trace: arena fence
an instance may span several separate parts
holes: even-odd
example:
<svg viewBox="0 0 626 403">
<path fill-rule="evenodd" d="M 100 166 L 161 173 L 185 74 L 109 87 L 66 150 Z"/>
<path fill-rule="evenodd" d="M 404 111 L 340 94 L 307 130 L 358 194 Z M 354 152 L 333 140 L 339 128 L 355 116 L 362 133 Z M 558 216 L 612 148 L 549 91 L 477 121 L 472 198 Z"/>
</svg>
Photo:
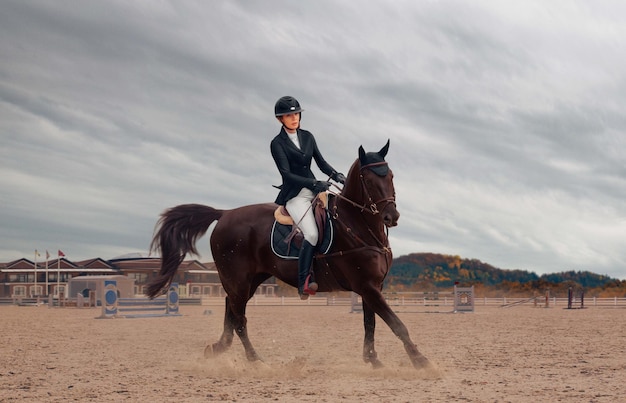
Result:
<svg viewBox="0 0 626 403">
<path fill-rule="evenodd" d="M 431 311 L 436 312 L 449 306 L 448 312 L 473 312 L 475 304 L 474 287 L 456 287 L 454 291 L 450 292 L 433 293 L 427 292 L 385 293 L 384 295 L 387 301 L 394 309 L 400 307 L 427 307 Z M 301 300 L 297 297 L 279 297 L 256 295 L 249 301 L 248 306 L 350 306 L 350 312 L 362 312 L 362 298 L 353 292 L 349 296 L 342 296 L 336 295 L 324 296 L 320 294 L 311 297 L 306 300 Z M 217 306 L 224 305 L 224 297 L 202 297 L 202 306 Z"/>
<path fill-rule="evenodd" d="M 304 301 L 297 297 L 255 296 L 249 301 L 249 306 L 352 306 L 351 297 L 347 292 L 344 296 L 340 296 L 317 293 L 319 294 Z M 502 307 L 506 305 L 520 305 L 545 307 L 545 296 L 529 297 L 481 297 L 475 296 L 474 301 L 475 308 L 484 307 Z M 592 297 L 585 295 L 583 304 L 587 308 L 626 308 L 626 297 Z M 38 298 L 0 298 L 0 305 L 38 306 L 47 305 L 49 300 L 46 296 Z M 219 297 L 179 298 L 179 305 L 224 306 L 224 296 Z M 568 297 L 549 297 L 547 306 L 566 308 L 568 304 Z M 450 306 L 453 311 L 453 299 L 449 296 L 440 294 L 438 305 L 445 307 Z M 68 298 L 67 303 L 60 307 L 77 307 L 76 298 Z M 432 301 L 421 298 L 417 303 L 429 305 Z M 404 298 L 404 304 L 409 304 L 409 298 Z M 576 298 L 573 303 L 578 303 Z M 400 305 L 400 302 L 395 302 Z"/>
<path fill-rule="evenodd" d="M 453 291 L 407 292 L 402 292 L 384 293 L 385 297 L 389 305 L 397 311 L 410 312 L 439 313 L 465 313 L 474 312 L 475 300 L 474 291 L 474 287 L 461 287 L 455 286 Z"/>
<path fill-rule="evenodd" d="M 248 306 L 347 306 L 357 312 L 361 312 L 361 298 L 356 295 L 351 297 L 348 293 L 344 296 L 327 295 L 319 294 L 303 301 L 296 297 L 260 296 L 255 296 L 249 301 Z M 434 310 L 454 311 L 454 299 L 451 292 L 446 293 L 440 292 L 435 300 L 435 294 L 412 293 L 414 296 L 397 293 L 384 294 L 388 302 L 393 307 L 416 307 L 420 306 Z M 508 305 L 521 305 L 541 307 L 545 306 L 545 296 L 529 297 L 474 297 L 474 309 L 481 307 L 504 307 Z M 584 306 L 589 308 L 593 307 L 602 308 L 626 308 L 626 297 L 612 297 L 608 298 L 590 297 L 585 296 Z M 568 307 L 568 297 L 549 297 L 547 306 L 564 308 Z M 224 306 L 224 297 L 201 297 L 202 306 Z M 356 304 L 352 301 L 355 296 L 357 300 Z"/>
</svg>

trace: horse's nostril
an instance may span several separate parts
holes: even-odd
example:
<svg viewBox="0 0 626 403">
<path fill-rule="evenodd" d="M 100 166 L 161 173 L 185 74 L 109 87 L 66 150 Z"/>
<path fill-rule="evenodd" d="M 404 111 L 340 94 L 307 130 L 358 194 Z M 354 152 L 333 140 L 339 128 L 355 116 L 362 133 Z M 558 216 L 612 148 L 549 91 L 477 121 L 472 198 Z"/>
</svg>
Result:
<svg viewBox="0 0 626 403">
<path fill-rule="evenodd" d="M 383 212 L 382 217 L 383 222 L 385 226 L 389 227 L 393 227 L 397 225 L 400 214 L 395 208 L 393 205 L 394 208 L 388 208 Z"/>
</svg>

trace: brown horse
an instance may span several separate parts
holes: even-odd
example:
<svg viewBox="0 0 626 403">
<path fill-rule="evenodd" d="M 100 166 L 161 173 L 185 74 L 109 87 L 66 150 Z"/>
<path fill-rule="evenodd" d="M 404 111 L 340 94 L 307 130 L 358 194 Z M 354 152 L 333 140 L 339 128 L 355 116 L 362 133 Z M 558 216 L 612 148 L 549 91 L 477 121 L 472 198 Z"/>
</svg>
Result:
<svg viewBox="0 0 626 403">
<path fill-rule="evenodd" d="M 392 253 L 388 243 L 387 228 L 397 225 L 399 214 L 396 208 L 393 175 L 384 159 L 389 149 L 389 141 L 380 151 L 367 153 L 359 146 L 359 156 L 350 169 L 343 190 L 332 199 L 329 208 L 334 218 L 335 238 L 332 248 L 326 255 L 317 255 L 314 261 L 314 273 L 320 292 L 339 291 L 353 291 L 362 296 L 365 334 L 362 359 L 376 368 L 382 366 L 374 347 L 375 315 L 380 316 L 402 342 L 414 367 L 419 368 L 427 366 L 429 362 L 419 351 L 410 338 L 407 328 L 389 306 L 382 294 L 383 283 L 392 262 Z M 249 361 L 260 360 L 248 337 L 245 312 L 247 303 L 261 283 L 273 276 L 297 288 L 297 261 L 277 257 L 272 251 L 270 244 L 270 233 L 274 220 L 273 212 L 278 206 L 273 203 L 246 206 L 230 210 L 219 210 L 204 205 L 190 204 L 174 207 L 162 213 L 150 248 L 155 251 L 160 249 L 162 260 L 159 276 L 149 284 L 146 294 L 153 298 L 166 290 L 187 253 L 197 253 L 195 243 L 208 229 L 213 222 L 218 221 L 210 237 L 211 250 L 221 282 L 227 294 L 223 332 L 219 341 L 205 348 L 205 357 L 221 353 L 230 347 L 235 333 L 239 336 Z"/>
</svg>

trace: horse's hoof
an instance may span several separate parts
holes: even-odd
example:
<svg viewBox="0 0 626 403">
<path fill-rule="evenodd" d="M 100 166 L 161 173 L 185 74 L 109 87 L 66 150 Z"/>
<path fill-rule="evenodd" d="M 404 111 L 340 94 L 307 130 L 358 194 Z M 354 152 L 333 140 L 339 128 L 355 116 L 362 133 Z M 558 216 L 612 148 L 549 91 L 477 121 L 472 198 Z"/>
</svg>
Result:
<svg viewBox="0 0 626 403">
<path fill-rule="evenodd" d="M 423 369 L 429 371 L 435 369 L 434 365 L 424 356 L 420 354 L 420 356 L 416 358 L 413 362 L 413 365 L 415 369 Z"/>
<path fill-rule="evenodd" d="M 372 360 L 371 362 L 373 370 L 374 369 L 380 369 L 384 367 L 384 366 L 381 361 L 377 360 Z"/>
<path fill-rule="evenodd" d="M 210 344 L 206 346 L 204 350 L 204 358 L 206 359 L 213 358 L 215 355 L 213 350 L 213 346 Z"/>
<path fill-rule="evenodd" d="M 442 373 L 438 367 L 429 361 L 426 361 L 426 363 L 422 365 L 419 369 L 420 373 L 422 373 L 425 378 L 430 379 L 439 379 L 443 378 L 443 377 Z"/>
<path fill-rule="evenodd" d="M 261 357 L 255 352 L 254 353 L 248 354 L 246 354 L 247 358 L 249 362 L 254 362 L 263 361 Z"/>
<path fill-rule="evenodd" d="M 268 370 L 272 368 L 262 360 L 258 360 L 252 363 L 252 364 L 254 368 L 261 370 Z"/>
</svg>

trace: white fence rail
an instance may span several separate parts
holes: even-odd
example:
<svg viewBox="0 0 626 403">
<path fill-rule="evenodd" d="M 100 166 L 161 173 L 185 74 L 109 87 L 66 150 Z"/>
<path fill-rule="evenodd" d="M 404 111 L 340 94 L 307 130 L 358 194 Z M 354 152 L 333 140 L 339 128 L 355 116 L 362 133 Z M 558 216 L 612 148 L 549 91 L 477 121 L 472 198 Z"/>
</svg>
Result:
<svg viewBox="0 0 626 403">
<path fill-rule="evenodd" d="M 302 301 L 297 297 L 285 297 L 255 296 L 249 301 L 248 306 L 351 306 L 351 297 L 324 296 L 320 295 Z M 454 306 L 454 298 L 452 293 L 439 293 L 438 297 L 429 296 L 425 297 L 386 295 L 385 296 L 390 306 L 395 307 L 399 306 L 418 307 Z M 528 298 L 518 297 L 475 297 L 475 306 L 498 307 L 521 305 L 532 305 L 545 306 L 545 297 Z M 608 298 L 584 297 L 584 307 L 626 307 L 626 298 Z M 202 305 L 211 306 L 219 306 L 224 305 L 224 297 L 202 297 Z M 553 307 L 561 307 L 566 308 L 568 304 L 568 298 L 550 297 L 548 306 Z M 573 302 L 573 307 L 580 307 L 580 299 L 576 298 Z"/>
<path fill-rule="evenodd" d="M 386 295 L 389 306 L 454 306 L 454 300 L 453 295 L 444 295 L 444 293 L 440 293 L 437 299 L 432 296 L 422 297 L 411 297 L 403 296 L 395 297 Z M 534 305 L 545 305 L 546 302 L 545 297 L 533 297 L 529 298 L 517 297 L 475 297 L 475 306 L 511 306 L 523 304 Z M 626 298 L 615 297 L 611 298 L 585 297 L 583 302 L 585 307 L 626 307 Z M 550 297 L 548 301 L 548 306 L 568 307 L 568 297 L 559 298 L 555 297 Z M 580 307 L 581 303 L 580 298 L 576 297 L 573 302 L 573 307 Z"/>
<path fill-rule="evenodd" d="M 323 296 L 312 296 L 305 300 L 302 300 L 298 297 L 257 296 L 256 295 L 248 302 L 248 306 L 351 306 L 351 301 L 349 297 Z M 201 302 L 202 306 L 219 306 L 224 305 L 224 297 L 202 297 Z"/>
<path fill-rule="evenodd" d="M 249 301 L 249 306 L 352 306 L 350 297 L 324 296 L 320 294 L 303 301 L 296 297 L 255 296 Z M 452 293 L 440 293 L 437 298 L 430 297 L 424 297 L 389 295 L 385 295 L 390 306 L 395 307 L 400 306 L 417 307 L 421 306 L 428 307 L 435 307 L 439 306 L 453 308 L 454 300 Z M 475 297 L 474 307 L 497 307 L 523 305 L 536 305 L 545 306 L 545 297 L 532 298 L 512 297 Z M 584 307 L 607 307 L 626 308 L 626 298 L 620 297 L 605 298 L 591 297 L 584 297 Z M 203 297 L 197 299 L 203 306 L 224 306 L 224 297 Z M 0 300 L 0 305 L 7 304 L 37 304 L 41 301 L 30 298 L 20 299 L 6 298 Z M 568 304 L 568 298 L 549 297 L 549 306 L 566 308 Z M 580 307 L 580 299 L 576 298 L 573 302 L 573 307 Z M 185 299 L 181 299 L 181 304 L 188 303 Z M 199 303 L 195 301 L 189 303 Z"/>
</svg>

